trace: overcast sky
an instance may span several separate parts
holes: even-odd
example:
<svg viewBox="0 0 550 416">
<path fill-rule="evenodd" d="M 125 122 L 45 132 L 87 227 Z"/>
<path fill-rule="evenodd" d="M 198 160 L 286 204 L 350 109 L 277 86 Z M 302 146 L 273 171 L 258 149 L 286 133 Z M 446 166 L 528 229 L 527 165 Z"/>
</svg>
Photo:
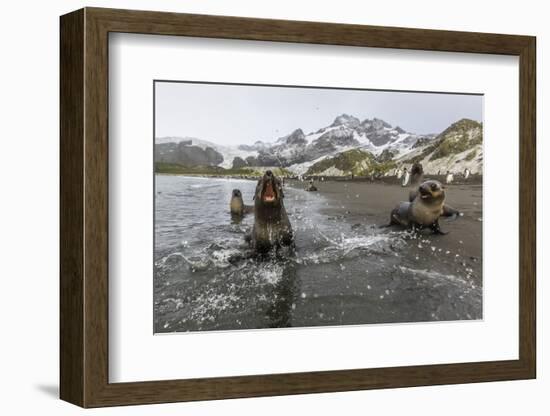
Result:
<svg viewBox="0 0 550 416">
<path fill-rule="evenodd" d="M 173 136 L 194 137 L 210 141 L 222 145 L 251 144 L 258 140 L 272 141 L 299 128 L 306 134 L 331 124 L 337 115 L 346 113 L 361 119 L 377 117 L 412 133 L 439 133 L 459 119 L 466 118 L 482 121 L 482 95 L 468 95 L 333 89 L 183 83 L 179 82 L 155 82 L 155 137 Z"/>
</svg>

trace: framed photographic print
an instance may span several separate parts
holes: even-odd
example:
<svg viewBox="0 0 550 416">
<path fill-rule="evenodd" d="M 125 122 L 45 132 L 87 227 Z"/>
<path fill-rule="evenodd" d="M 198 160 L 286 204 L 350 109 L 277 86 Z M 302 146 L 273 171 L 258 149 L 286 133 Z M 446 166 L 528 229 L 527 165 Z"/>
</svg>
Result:
<svg viewBox="0 0 550 416">
<path fill-rule="evenodd" d="M 535 290 L 535 159 L 535 37 L 90 8 L 61 16 L 61 398 L 84 407 L 91 407 L 523 379 L 536 377 Z"/>
</svg>

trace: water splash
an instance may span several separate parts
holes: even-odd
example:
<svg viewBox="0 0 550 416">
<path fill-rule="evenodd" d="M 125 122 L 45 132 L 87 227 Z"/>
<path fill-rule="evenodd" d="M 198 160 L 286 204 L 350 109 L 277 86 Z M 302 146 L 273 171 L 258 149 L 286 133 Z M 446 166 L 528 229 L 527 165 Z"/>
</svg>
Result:
<svg viewBox="0 0 550 416">
<path fill-rule="evenodd" d="M 440 262 L 442 269 L 435 270 L 419 267 L 424 251 L 432 252 L 433 242 L 409 232 L 381 231 L 366 224 L 347 224 L 345 218 L 329 220 L 323 211 L 330 202 L 321 195 L 290 188 L 285 190 L 287 211 L 296 236 L 296 251 L 284 250 L 258 259 L 243 238 L 253 225 L 253 216 L 246 216 L 241 223 L 231 223 L 228 211 L 218 208 L 228 206 L 228 198 L 233 188 L 240 188 L 246 203 L 251 203 L 256 181 L 209 180 L 169 176 L 156 184 L 162 195 L 162 209 L 156 210 L 154 319 L 156 332 L 163 332 L 359 323 L 396 322 L 444 319 L 479 319 L 481 312 L 481 291 L 457 254 L 449 253 L 447 263 Z M 460 296 L 468 300 L 469 308 L 462 305 Z"/>
</svg>

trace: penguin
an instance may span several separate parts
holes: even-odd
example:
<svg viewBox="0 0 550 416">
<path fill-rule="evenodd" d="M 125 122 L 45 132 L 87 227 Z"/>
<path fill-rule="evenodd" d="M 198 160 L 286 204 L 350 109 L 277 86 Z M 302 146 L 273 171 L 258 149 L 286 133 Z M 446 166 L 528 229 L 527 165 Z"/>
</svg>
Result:
<svg viewBox="0 0 550 416">
<path fill-rule="evenodd" d="M 402 170 L 400 169 L 402 168 L 398 168 L 396 171 L 396 175 L 397 179 L 401 179 L 401 178 L 403 174 Z"/>
<path fill-rule="evenodd" d="M 402 182 L 402 187 L 406 187 L 408 185 L 410 177 L 410 175 L 406 167 L 404 169 L 403 181 Z"/>
</svg>

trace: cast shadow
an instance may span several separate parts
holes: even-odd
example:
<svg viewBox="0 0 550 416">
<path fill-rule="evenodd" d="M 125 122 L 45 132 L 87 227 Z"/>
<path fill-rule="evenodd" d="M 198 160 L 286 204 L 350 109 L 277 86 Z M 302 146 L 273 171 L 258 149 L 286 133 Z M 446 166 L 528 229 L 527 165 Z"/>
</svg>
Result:
<svg viewBox="0 0 550 416">
<path fill-rule="evenodd" d="M 38 385 L 35 385 L 36 390 L 37 390 L 46 395 L 51 397 L 52 398 L 58 399 L 59 397 L 59 389 L 58 385 L 53 385 L 42 384 Z"/>
</svg>

